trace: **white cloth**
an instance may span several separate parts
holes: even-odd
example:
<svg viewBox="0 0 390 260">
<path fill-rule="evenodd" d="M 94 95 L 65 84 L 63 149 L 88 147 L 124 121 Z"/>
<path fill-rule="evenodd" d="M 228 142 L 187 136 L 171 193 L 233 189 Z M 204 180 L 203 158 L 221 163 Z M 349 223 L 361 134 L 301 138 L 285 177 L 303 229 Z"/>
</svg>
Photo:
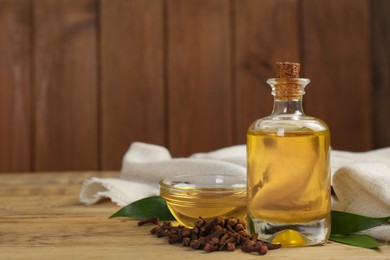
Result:
<svg viewBox="0 0 390 260">
<path fill-rule="evenodd" d="M 150 196 L 159 194 L 159 181 L 164 178 L 180 175 L 217 173 L 220 174 L 231 174 L 246 177 L 246 171 L 245 146 L 241 145 L 225 148 L 209 153 L 201 153 L 195 154 L 188 158 L 172 158 L 168 150 L 161 146 L 139 142 L 135 142 L 130 147 L 123 159 L 121 174 L 120 179 L 94 178 L 86 180 L 83 185 L 80 194 L 80 201 L 85 204 L 90 205 L 104 198 L 109 198 L 115 203 L 120 206 L 124 206 L 134 201 Z"/>
<path fill-rule="evenodd" d="M 186 158 L 172 158 L 168 150 L 161 146 L 139 142 L 135 142 L 130 147 L 123 159 L 120 179 L 104 178 L 92 178 L 85 181 L 80 192 L 80 201 L 85 204 L 90 205 L 104 198 L 109 198 L 119 206 L 124 206 L 134 201 L 150 196 L 159 194 L 158 182 L 163 178 L 179 175 L 216 173 L 221 174 L 234 174 L 240 176 L 246 176 L 246 145 L 239 145 L 225 148 L 207 153 L 199 153 Z M 332 151 L 331 158 L 332 184 L 339 200 L 332 205 L 332 209 L 374 217 L 381 217 L 390 216 L 390 147 L 367 152 L 356 153 L 341 151 Z M 383 225 L 364 232 L 378 239 L 390 241 L 390 225 Z"/>
<path fill-rule="evenodd" d="M 359 153 L 353 153 L 337 151 L 332 152 L 332 168 L 334 171 L 332 178 L 332 184 L 338 199 L 338 201 L 332 205 L 332 209 L 342 211 L 348 212 L 371 217 L 385 217 L 390 216 L 390 148 L 385 148 L 372 151 Z M 383 225 L 366 230 L 360 233 L 369 235 L 377 239 L 390 241 L 390 224 Z"/>
</svg>

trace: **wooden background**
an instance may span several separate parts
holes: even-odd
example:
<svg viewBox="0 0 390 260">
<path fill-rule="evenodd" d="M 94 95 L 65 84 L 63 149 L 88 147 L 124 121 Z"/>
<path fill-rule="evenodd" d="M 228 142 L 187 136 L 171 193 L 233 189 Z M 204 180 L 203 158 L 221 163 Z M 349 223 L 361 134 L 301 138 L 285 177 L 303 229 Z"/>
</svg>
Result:
<svg viewBox="0 0 390 260">
<path fill-rule="evenodd" d="M 332 147 L 343 150 L 362 151 L 390 145 L 390 1 L 386 0 L 180 0 L 0 0 L 0 172 L 75 170 L 105 170 L 120 169 L 123 155 L 133 141 L 141 141 L 163 145 L 169 148 L 174 156 L 186 156 L 195 152 L 205 152 L 227 146 L 244 143 L 247 126 L 255 119 L 268 115 L 272 109 L 272 96 L 265 80 L 274 76 L 274 63 L 281 60 L 302 62 L 302 76 L 312 79 L 304 99 L 306 113 L 324 119 L 332 129 Z"/>
</svg>

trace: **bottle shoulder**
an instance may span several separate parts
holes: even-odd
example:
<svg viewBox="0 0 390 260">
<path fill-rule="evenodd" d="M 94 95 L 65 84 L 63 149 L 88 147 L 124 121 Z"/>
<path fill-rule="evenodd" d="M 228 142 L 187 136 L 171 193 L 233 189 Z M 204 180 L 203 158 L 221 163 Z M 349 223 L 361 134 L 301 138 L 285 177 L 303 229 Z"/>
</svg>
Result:
<svg viewBox="0 0 390 260">
<path fill-rule="evenodd" d="M 257 131 L 266 132 L 277 132 L 282 130 L 285 132 L 329 132 L 329 129 L 326 123 L 320 119 L 313 117 L 305 115 L 287 115 L 283 114 L 283 115 L 270 116 L 263 118 L 258 119 L 253 122 L 249 127 L 248 132 L 259 132 Z"/>
</svg>

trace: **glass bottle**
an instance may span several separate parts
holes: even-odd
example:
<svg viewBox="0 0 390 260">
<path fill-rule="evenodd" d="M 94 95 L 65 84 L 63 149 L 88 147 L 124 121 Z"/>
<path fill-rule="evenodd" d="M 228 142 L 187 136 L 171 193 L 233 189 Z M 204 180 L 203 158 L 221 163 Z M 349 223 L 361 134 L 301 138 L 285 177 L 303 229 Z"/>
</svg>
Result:
<svg viewBox="0 0 390 260">
<path fill-rule="evenodd" d="M 305 246 L 325 243 L 330 235 L 330 133 L 326 124 L 319 119 L 305 115 L 302 106 L 302 99 L 305 87 L 311 80 L 299 77 L 299 63 L 277 62 L 277 78 L 272 78 L 266 81 L 271 86 L 274 97 L 274 107 L 271 115 L 253 122 L 250 126 L 247 133 L 247 180 L 248 212 L 249 228 L 252 233 L 258 233 L 259 239 L 274 243 L 278 243 L 285 247 L 298 246 Z"/>
</svg>

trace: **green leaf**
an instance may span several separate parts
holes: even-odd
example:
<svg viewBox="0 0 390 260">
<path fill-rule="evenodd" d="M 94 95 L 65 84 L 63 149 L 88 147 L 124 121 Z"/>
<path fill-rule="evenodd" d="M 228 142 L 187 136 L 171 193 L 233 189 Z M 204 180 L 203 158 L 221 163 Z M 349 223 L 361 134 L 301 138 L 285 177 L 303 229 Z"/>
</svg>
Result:
<svg viewBox="0 0 390 260">
<path fill-rule="evenodd" d="M 109 218 L 122 217 L 126 217 L 140 219 L 145 219 L 149 218 L 156 217 L 163 221 L 173 220 L 175 219 L 169 210 L 165 201 L 162 197 L 158 196 L 154 196 L 146 198 L 134 202 L 122 208 Z"/>
<path fill-rule="evenodd" d="M 335 211 L 331 211 L 331 234 L 335 234 L 344 235 L 360 231 L 380 225 L 390 220 L 390 217 L 378 218 L 373 218 L 345 212 Z"/>
<path fill-rule="evenodd" d="M 381 245 L 375 239 L 370 236 L 364 235 L 331 235 L 329 239 L 329 240 L 353 246 L 372 249 L 377 248 Z"/>
</svg>

